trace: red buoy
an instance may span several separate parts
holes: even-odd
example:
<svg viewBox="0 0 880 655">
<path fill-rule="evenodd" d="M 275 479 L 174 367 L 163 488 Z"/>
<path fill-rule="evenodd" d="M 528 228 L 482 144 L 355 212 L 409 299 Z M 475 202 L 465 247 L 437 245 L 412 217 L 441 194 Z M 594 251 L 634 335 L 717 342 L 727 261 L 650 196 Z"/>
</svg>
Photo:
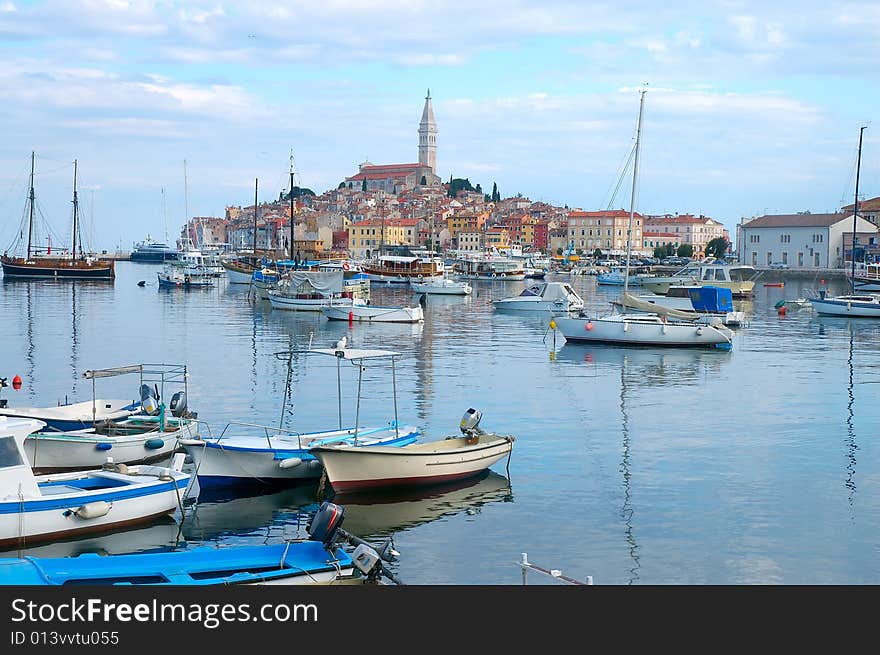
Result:
<svg viewBox="0 0 880 655">
<path fill-rule="evenodd" d="M 353 321 L 354 315 L 352 310 L 350 310 L 348 314 L 348 320 L 350 324 L 354 322 Z"/>
<path fill-rule="evenodd" d="M 586 322 L 585 328 L 587 331 L 591 331 L 593 330 L 593 326 L 592 322 L 588 322 L 587 324 Z"/>
<path fill-rule="evenodd" d="M 777 310 L 778 314 L 780 317 L 784 317 L 786 314 L 786 307 L 785 305 L 781 305 Z"/>
<path fill-rule="evenodd" d="M 19 375 L 15 375 L 12 381 L 12 385 L 15 390 L 19 390 L 21 388 L 22 384 L 22 380 L 20 376 Z"/>
</svg>

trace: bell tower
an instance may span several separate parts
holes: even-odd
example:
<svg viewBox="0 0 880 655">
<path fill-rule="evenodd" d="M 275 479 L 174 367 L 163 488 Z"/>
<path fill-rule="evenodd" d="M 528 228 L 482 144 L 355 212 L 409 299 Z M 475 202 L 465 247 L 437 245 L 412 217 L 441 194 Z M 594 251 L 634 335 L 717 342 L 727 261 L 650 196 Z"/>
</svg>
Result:
<svg viewBox="0 0 880 655">
<path fill-rule="evenodd" d="M 436 142 L 437 130 L 431 100 L 430 89 L 428 89 L 418 132 L 419 134 L 419 156 L 418 160 L 420 165 L 430 167 L 432 173 L 436 174 Z"/>
</svg>

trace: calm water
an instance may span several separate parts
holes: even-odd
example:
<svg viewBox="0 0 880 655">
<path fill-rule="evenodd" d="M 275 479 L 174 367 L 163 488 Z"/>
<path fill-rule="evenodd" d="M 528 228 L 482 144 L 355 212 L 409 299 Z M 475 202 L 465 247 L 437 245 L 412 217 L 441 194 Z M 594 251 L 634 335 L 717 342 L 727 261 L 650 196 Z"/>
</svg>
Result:
<svg viewBox="0 0 880 655">
<path fill-rule="evenodd" d="M 482 428 L 518 436 L 509 467 L 500 461 L 486 478 L 428 493 L 337 499 L 346 506 L 345 528 L 363 537 L 392 535 L 402 556 L 394 569 L 409 584 L 519 584 L 522 551 L 534 562 L 581 579 L 591 574 L 597 584 L 880 584 L 880 472 L 878 383 L 880 379 L 880 322 L 817 317 L 809 309 L 778 317 L 774 303 L 799 296 L 816 282 L 788 282 L 786 289 L 757 286 L 754 300 L 742 304 L 751 324 L 738 330 L 731 352 L 616 348 L 567 344 L 551 359 L 546 319 L 493 311 L 489 300 L 519 293 L 525 283 L 476 283 L 474 297 L 429 297 L 424 325 L 349 325 L 312 314 L 273 311 L 267 303 L 249 303 L 246 287 L 225 283 L 208 290 L 158 290 L 155 285 L 157 266 L 120 262 L 115 285 L 8 281 L 0 285 L 0 376 L 25 378 L 22 391 L 3 390 L 11 406 L 89 400 L 92 386 L 80 377 L 86 369 L 155 362 L 187 364 L 190 374 L 188 404 L 216 433 L 232 420 L 316 430 L 337 425 L 335 361 L 300 356 L 293 360 L 292 397 L 283 401 L 288 362 L 273 355 L 290 347 L 329 346 L 345 334 L 354 346 L 400 350 L 404 355 L 396 367 L 400 422 L 418 424 L 428 440 L 457 433 L 460 416 L 472 405 L 483 412 Z M 306 486 L 258 496 L 203 499 L 181 521 L 31 549 L 30 554 L 67 555 L 90 551 L 117 553 L 208 543 L 267 543 L 302 535 L 317 504 L 315 487 Z M 363 423 L 385 422 L 393 417 L 390 368 L 369 368 L 364 384 Z M 605 309 L 618 290 L 596 286 L 594 277 L 571 278 L 592 309 Z M 137 397 L 136 376 L 98 381 L 100 397 Z M 408 289 L 373 286 L 373 304 L 413 302 Z M 356 368 L 344 377 L 345 417 L 353 422 Z"/>
</svg>

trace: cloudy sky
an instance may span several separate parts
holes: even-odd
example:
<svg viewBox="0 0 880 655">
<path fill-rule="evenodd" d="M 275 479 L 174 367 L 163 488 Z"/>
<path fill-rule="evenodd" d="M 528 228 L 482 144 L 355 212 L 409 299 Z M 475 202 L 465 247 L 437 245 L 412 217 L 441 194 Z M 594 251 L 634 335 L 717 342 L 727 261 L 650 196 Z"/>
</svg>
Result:
<svg viewBox="0 0 880 655">
<path fill-rule="evenodd" d="M 866 198 L 880 195 L 880 125 L 871 122 L 880 110 L 880 5 L 876 2 L 656 2 L 625 0 L 611 2 L 360 0 L 288 1 L 0 0 L 0 248 L 11 247 L 20 231 L 32 150 L 36 152 L 36 195 L 41 212 L 60 240 L 69 240 L 73 159 L 79 160 L 80 211 L 94 248 L 127 248 L 148 234 L 175 237 L 187 215 L 222 215 L 226 205 L 252 203 L 257 178 L 260 201 L 276 198 L 287 183 L 291 150 L 296 163 L 297 181 L 319 193 L 335 186 L 361 162 L 398 163 L 417 160 L 417 129 L 427 88 L 431 90 L 438 127 L 438 175 L 465 177 L 489 190 L 496 182 L 503 197 L 520 193 L 533 199 L 590 210 L 629 206 L 629 179 L 617 189 L 622 165 L 632 148 L 641 86 L 647 84 L 637 211 L 706 214 L 733 228 L 740 217 L 766 213 L 825 212 L 852 202 L 859 126 L 866 125 L 860 188 Z"/>
</svg>

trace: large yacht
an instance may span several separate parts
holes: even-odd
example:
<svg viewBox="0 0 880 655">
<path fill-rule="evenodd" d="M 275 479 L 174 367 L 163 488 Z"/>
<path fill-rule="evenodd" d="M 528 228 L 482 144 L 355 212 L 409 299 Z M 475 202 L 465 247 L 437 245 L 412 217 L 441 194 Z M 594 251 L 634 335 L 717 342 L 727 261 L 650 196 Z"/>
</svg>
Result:
<svg viewBox="0 0 880 655">
<path fill-rule="evenodd" d="M 178 251 L 164 243 L 153 240 L 148 234 L 146 239 L 135 244 L 133 250 L 130 255 L 130 261 L 136 262 L 159 263 L 167 261 L 174 261 L 178 259 Z"/>
</svg>

